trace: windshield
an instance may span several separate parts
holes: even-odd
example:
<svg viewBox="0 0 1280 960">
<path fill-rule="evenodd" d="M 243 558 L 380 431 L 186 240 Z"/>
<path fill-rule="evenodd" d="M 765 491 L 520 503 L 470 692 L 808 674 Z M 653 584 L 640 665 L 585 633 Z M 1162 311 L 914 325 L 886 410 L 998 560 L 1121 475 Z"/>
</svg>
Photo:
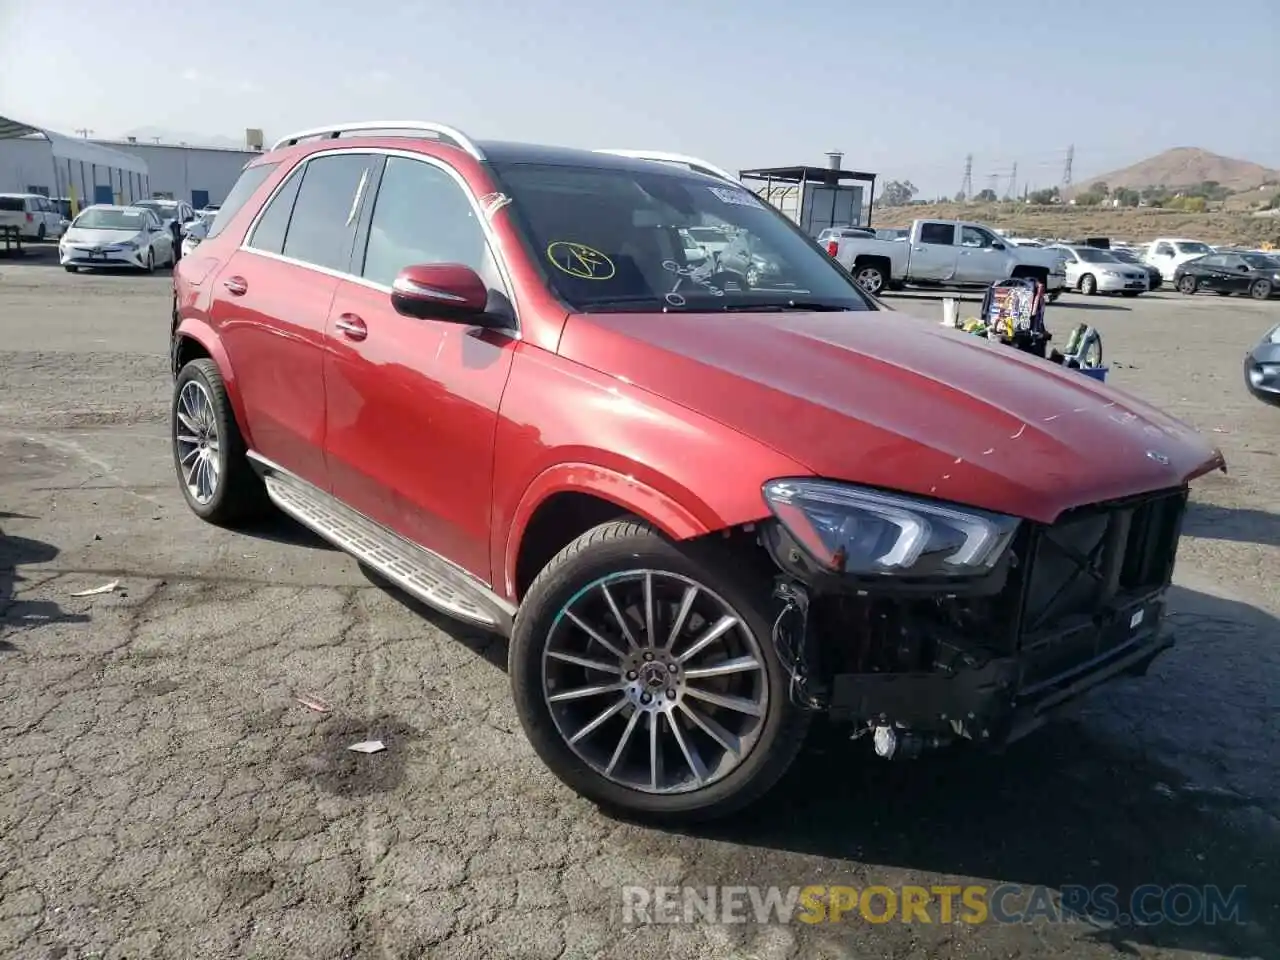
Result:
<svg viewBox="0 0 1280 960">
<path fill-rule="evenodd" d="M 1209 254 L 1213 252 L 1209 246 L 1200 242 L 1185 241 L 1174 244 L 1180 253 L 1201 255 L 1204 254 Z"/>
<path fill-rule="evenodd" d="M 1087 247 L 1085 248 L 1078 248 L 1074 251 L 1081 260 L 1092 263 L 1113 263 L 1120 262 L 1110 251 L 1094 248 Z"/>
<path fill-rule="evenodd" d="M 1126 250 L 1119 250 L 1113 249 L 1111 252 L 1114 258 L 1126 263 L 1137 263 L 1141 261 L 1131 252 Z"/>
<path fill-rule="evenodd" d="M 618 167 L 515 163 L 494 165 L 513 202 L 511 206 L 527 249 L 558 297 L 580 311 L 798 309 L 874 310 L 846 273 L 782 215 L 741 186 L 677 170 L 640 170 Z M 702 247 L 702 257 L 688 257 L 679 236 L 682 229 Z"/>
<path fill-rule="evenodd" d="M 137 210 L 103 209 L 90 208 L 82 213 L 74 222 L 72 226 L 76 228 L 129 231 L 134 233 L 141 232 L 146 223 L 146 215 Z"/>
<path fill-rule="evenodd" d="M 1280 258 L 1258 254 L 1246 254 L 1241 257 L 1251 268 L 1259 270 L 1280 270 Z"/>
<path fill-rule="evenodd" d="M 159 202 L 151 201 L 142 201 L 133 204 L 133 206 L 149 209 L 156 213 L 161 219 L 169 219 L 176 216 L 176 205 L 167 205 Z"/>
</svg>

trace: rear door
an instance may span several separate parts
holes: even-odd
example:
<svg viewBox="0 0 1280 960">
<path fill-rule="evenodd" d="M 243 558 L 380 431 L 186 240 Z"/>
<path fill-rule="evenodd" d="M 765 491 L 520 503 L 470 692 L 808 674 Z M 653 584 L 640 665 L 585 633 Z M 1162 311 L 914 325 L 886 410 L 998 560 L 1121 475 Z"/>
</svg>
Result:
<svg viewBox="0 0 1280 960">
<path fill-rule="evenodd" d="M 509 314 L 515 328 L 514 308 L 479 207 L 459 176 L 442 162 L 427 157 L 389 156 L 373 201 L 366 206 L 351 268 L 358 278 L 340 282 L 329 316 L 329 351 L 326 360 L 328 462 L 335 496 L 355 509 L 489 582 L 493 454 L 499 404 L 517 344 L 515 333 L 400 315 L 390 305 L 391 284 L 400 270 L 412 264 L 457 263 L 472 267 L 488 285 L 490 312 Z"/>
<path fill-rule="evenodd" d="M 282 181 L 216 279 L 211 315 L 222 336 L 238 385 L 255 452 L 321 488 L 330 489 L 324 453 L 325 407 L 323 360 L 326 320 L 339 280 L 348 268 L 358 209 L 378 156 L 344 151 L 310 156 Z"/>
<path fill-rule="evenodd" d="M 956 244 L 957 225 L 953 223 L 921 221 L 916 235 L 912 237 L 907 280 L 948 281 L 955 277 L 958 255 Z"/>
</svg>

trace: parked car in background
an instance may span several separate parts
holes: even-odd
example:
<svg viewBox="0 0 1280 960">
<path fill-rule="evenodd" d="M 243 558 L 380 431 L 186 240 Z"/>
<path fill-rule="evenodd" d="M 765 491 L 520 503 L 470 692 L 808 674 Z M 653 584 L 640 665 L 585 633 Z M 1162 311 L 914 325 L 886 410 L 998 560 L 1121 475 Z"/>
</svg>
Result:
<svg viewBox="0 0 1280 960">
<path fill-rule="evenodd" d="M 1214 252 L 1207 244 L 1196 240 L 1180 238 L 1160 238 L 1148 244 L 1142 259 L 1159 270 L 1164 281 L 1172 284 L 1174 280 L 1174 273 L 1179 265 L 1187 261 Z"/>
<path fill-rule="evenodd" d="M 876 304 L 789 219 L 735 182 L 654 161 L 564 149 L 476 141 L 443 124 L 372 122 L 296 133 L 248 162 L 197 255 L 178 263 L 173 282 L 171 441 L 176 483 L 193 513 L 212 523 L 236 525 L 274 504 L 418 599 L 460 620 L 505 633 L 514 710 L 539 757 L 570 788 L 610 809 L 665 822 L 723 816 L 763 796 L 796 758 L 815 713 L 854 727 L 886 758 L 963 739 L 1001 745 L 1036 728 L 1061 704 L 1113 677 L 1140 673 L 1174 641 L 1161 626 L 1190 481 L 1224 465 L 1221 455 L 1188 426 L 1078 373 L 905 316 L 870 318 Z M 714 229 L 775 260 L 777 283 L 753 287 L 739 268 L 711 272 L 682 263 L 678 229 Z"/>
<path fill-rule="evenodd" d="M 1066 280 L 1057 257 L 1036 249 L 1015 246 L 983 225 L 958 221 L 916 220 L 906 241 L 890 241 L 861 237 L 832 237 L 824 241 L 828 254 L 848 270 L 867 292 L 877 296 L 885 287 L 893 288 L 909 285 L 928 287 L 966 288 L 981 287 L 1012 277 L 1029 277 L 1041 280 L 1051 297 L 1059 293 Z"/>
<path fill-rule="evenodd" d="M 1246 386 L 1252 395 L 1268 404 L 1280 406 L 1280 325 L 1270 330 L 1258 345 L 1246 355 L 1244 362 L 1244 377 Z"/>
<path fill-rule="evenodd" d="M 1280 291 L 1280 259 L 1263 254 L 1211 254 L 1184 262 L 1176 268 L 1173 281 L 1175 287 L 1183 294 L 1191 295 L 1203 290 L 1215 292 L 1220 295 L 1247 294 L 1257 300 L 1267 300 Z"/>
<path fill-rule="evenodd" d="M 181 228 L 181 236 L 180 257 L 184 257 L 190 254 L 206 237 L 214 222 L 215 214 L 210 213 L 206 216 L 197 218 Z"/>
<path fill-rule="evenodd" d="M 1147 271 L 1143 266 L 1126 264 L 1109 250 L 1088 246 L 1073 246 L 1059 245 L 1045 249 L 1060 253 L 1065 259 L 1067 287 L 1087 295 L 1117 293 L 1130 297 L 1136 297 L 1148 289 Z"/>
<path fill-rule="evenodd" d="M 0 226 L 15 227 L 22 238 L 41 242 L 47 239 L 56 239 L 63 231 L 62 222 L 64 218 L 60 210 L 49 199 L 37 194 L 5 193 L 0 195 Z"/>
<path fill-rule="evenodd" d="M 181 251 L 182 227 L 198 219 L 194 209 L 184 201 L 154 198 L 149 200 L 136 201 L 133 206 L 148 209 L 155 213 L 171 234 L 175 250 Z"/>
<path fill-rule="evenodd" d="M 95 205 L 86 209 L 73 220 L 59 243 L 60 262 L 68 272 L 77 272 L 80 268 L 135 267 L 151 273 L 156 267 L 175 264 L 177 256 L 170 231 L 150 209 L 135 206 Z"/>
<path fill-rule="evenodd" d="M 839 226 L 822 229 L 816 239 L 819 244 L 824 246 L 829 239 L 847 237 L 877 238 L 878 234 L 876 230 L 868 227 L 852 226 Z"/>
<path fill-rule="evenodd" d="M 1122 263 L 1146 271 L 1148 282 L 1148 291 L 1153 291 L 1162 287 L 1163 279 L 1158 268 L 1143 261 L 1140 255 L 1131 248 L 1112 246 L 1109 252 Z"/>
</svg>

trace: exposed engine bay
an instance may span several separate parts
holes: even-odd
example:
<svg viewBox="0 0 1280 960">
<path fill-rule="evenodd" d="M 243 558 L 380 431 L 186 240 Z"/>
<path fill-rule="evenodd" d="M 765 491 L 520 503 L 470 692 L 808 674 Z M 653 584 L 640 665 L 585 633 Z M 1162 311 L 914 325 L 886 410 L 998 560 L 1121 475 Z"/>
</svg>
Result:
<svg viewBox="0 0 1280 960">
<path fill-rule="evenodd" d="M 881 756 L 908 755 L 961 738 L 1001 746 L 1039 726 L 1050 709 L 1115 675 L 1141 673 L 1173 640 L 1161 631 L 1165 592 L 1170 582 L 1187 495 L 1186 488 L 1073 510 L 1051 525 L 1023 522 L 997 567 L 962 585 L 917 579 L 853 577 L 822 571 L 782 523 L 761 525 L 758 536 L 780 571 L 775 578 L 775 596 L 781 606 L 772 638 L 792 677 L 791 694 L 800 704 L 853 724 L 855 737 L 871 733 Z"/>
</svg>

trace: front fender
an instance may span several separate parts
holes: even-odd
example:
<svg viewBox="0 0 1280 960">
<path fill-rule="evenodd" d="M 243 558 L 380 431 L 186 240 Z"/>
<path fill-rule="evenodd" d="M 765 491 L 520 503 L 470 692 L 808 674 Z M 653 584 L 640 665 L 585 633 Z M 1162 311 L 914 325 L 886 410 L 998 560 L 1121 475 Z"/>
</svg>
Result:
<svg viewBox="0 0 1280 960">
<path fill-rule="evenodd" d="M 234 369 L 220 339 L 210 325 L 200 318 L 188 316 L 180 320 L 174 332 L 172 348 L 176 360 L 178 345 L 182 338 L 188 338 L 198 343 L 214 362 L 218 368 L 241 433 L 247 447 L 252 449 L 253 444 Z"/>
<path fill-rule="evenodd" d="M 673 540 L 689 539 L 709 532 L 723 525 L 710 507 L 688 492 L 684 503 L 628 474 L 598 464 L 573 462 L 554 465 L 536 476 L 526 489 L 512 517 L 503 551 L 503 582 L 506 596 L 514 597 L 516 592 L 516 569 L 521 544 L 530 520 L 545 501 L 556 494 L 568 492 L 588 494 L 615 504 L 621 509 L 644 519 Z"/>
</svg>

